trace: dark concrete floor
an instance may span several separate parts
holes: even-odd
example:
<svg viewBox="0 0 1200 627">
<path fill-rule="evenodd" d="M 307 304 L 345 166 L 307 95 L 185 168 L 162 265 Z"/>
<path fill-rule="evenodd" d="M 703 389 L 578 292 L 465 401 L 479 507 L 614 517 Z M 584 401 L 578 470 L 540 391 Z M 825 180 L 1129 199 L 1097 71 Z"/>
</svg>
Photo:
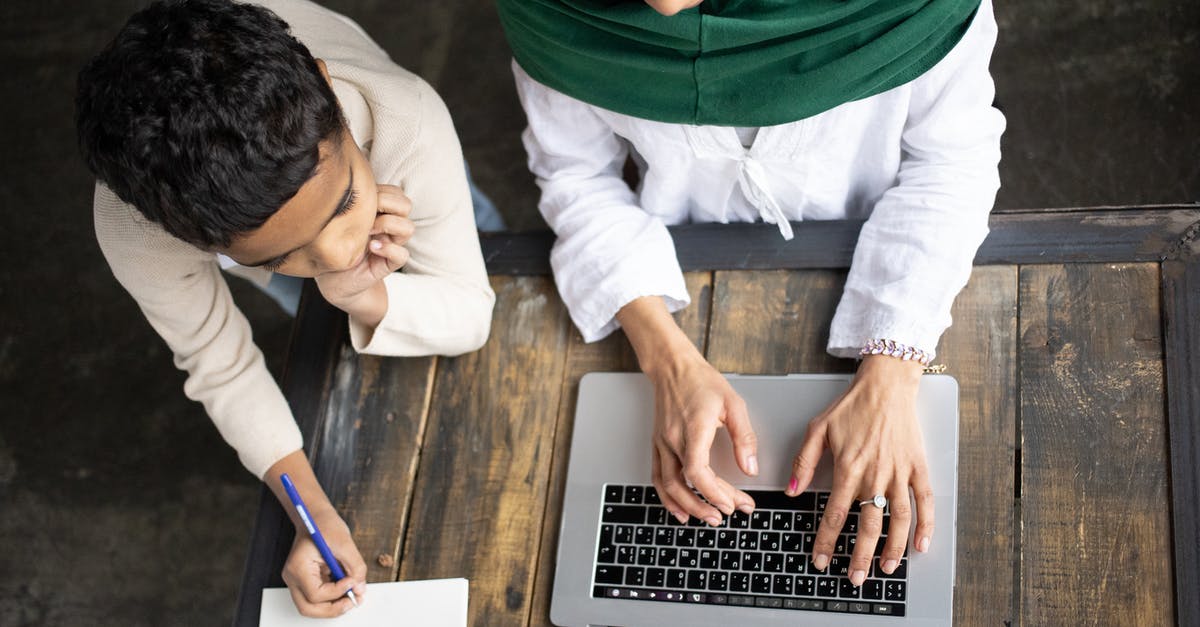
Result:
<svg viewBox="0 0 1200 627">
<path fill-rule="evenodd" d="M 217 436 L 200 407 L 184 398 L 170 355 L 108 271 L 94 240 L 90 211 L 92 182 L 75 153 L 71 114 L 75 72 L 143 1 L 8 0 L 0 3 L 0 206 L 4 209 L 0 269 L 0 547 L 0 625 L 221 625 L 231 616 L 259 486 Z M 993 66 L 1001 104 L 1008 118 L 998 208 L 1015 208 L 1200 201 L 1200 5 L 1166 0 L 1059 2 L 1013 0 L 996 7 L 1002 33 Z M 516 229 L 542 228 L 518 136 L 523 124 L 508 70 L 509 56 L 491 4 L 485 0 L 401 3 L 378 0 L 327 0 L 326 4 L 357 19 L 400 63 L 425 77 L 442 93 L 456 120 L 473 174 Z M 282 364 L 291 321 L 253 289 L 237 283 L 234 293 L 250 318 L 274 373 Z"/>
</svg>

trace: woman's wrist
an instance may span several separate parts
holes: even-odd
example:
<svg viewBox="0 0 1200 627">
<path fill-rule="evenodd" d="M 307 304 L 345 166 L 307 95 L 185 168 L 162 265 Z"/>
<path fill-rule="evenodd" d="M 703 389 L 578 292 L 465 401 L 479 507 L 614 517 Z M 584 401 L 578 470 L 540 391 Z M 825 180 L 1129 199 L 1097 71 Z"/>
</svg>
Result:
<svg viewBox="0 0 1200 627">
<path fill-rule="evenodd" d="M 637 356 L 639 365 L 643 372 L 652 378 L 681 369 L 683 365 L 697 358 L 703 359 L 699 352 L 669 313 L 661 297 L 652 296 L 638 298 L 622 307 L 616 316 Z"/>
<path fill-rule="evenodd" d="M 263 480 L 279 501 L 297 529 L 304 529 L 303 523 L 282 486 L 280 478 L 284 473 L 288 474 L 313 518 L 323 520 L 331 515 L 340 519 L 335 509 L 317 480 L 309 462 L 303 450 L 297 450 L 274 463 L 264 476 Z"/>
</svg>

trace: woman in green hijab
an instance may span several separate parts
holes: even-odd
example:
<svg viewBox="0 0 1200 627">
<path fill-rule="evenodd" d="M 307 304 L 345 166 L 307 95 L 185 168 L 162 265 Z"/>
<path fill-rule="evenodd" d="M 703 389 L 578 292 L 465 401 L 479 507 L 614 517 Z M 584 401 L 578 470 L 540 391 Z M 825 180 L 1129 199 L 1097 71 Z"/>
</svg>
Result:
<svg viewBox="0 0 1200 627">
<path fill-rule="evenodd" d="M 560 292 L 585 340 L 594 341 L 622 326 L 655 388 L 654 483 L 665 507 L 682 521 L 692 515 L 714 525 L 736 509 L 749 513 L 755 503 L 709 467 L 709 449 L 719 426 L 728 429 L 739 467 L 748 475 L 758 474 L 755 435 L 743 401 L 681 332 L 670 315 L 690 302 L 666 225 L 690 222 L 771 222 L 790 240 L 794 220 L 865 219 L 845 289 L 830 330 L 829 353 L 863 360 L 847 393 L 811 422 L 786 491 L 793 496 L 805 490 L 826 447 L 834 455 L 835 483 L 813 547 L 813 567 L 825 571 L 853 504 L 884 494 L 891 502 L 891 524 L 878 566 L 889 574 L 901 565 L 910 528 L 917 551 L 928 551 L 934 523 L 933 502 L 915 401 L 922 368 L 932 360 L 955 296 L 966 283 L 998 186 L 999 141 L 1005 120 L 991 105 L 995 90 L 987 69 L 997 30 L 988 0 L 708 0 L 702 3 L 686 0 L 499 0 L 500 14 L 515 57 L 514 75 L 530 125 L 523 138 L 542 193 L 539 209 L 558 237 L 551 258 Z M 869 505 L 861 509 L 858 540 L 848 568 L 854 585 L 864 582 L 880 532 L 884 510 Z M 641 183 L 634 191 L 621 178 L 627 156 L 639 164 Z"/>
</svg>

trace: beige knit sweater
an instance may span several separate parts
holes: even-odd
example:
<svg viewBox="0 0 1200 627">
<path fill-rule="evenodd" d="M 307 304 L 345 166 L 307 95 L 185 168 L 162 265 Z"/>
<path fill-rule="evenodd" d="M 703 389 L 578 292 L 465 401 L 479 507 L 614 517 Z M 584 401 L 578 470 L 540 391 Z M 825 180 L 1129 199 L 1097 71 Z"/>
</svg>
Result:
<svg viewBox="0 0 1200 627">
<path fill-rule="evenodd" d="M 459 143 L 445 104 L 423 80 L 392 63 L 384 52 L 351 20 L 304 0 L 265 0 L 260 2 L 290 24 L 293 34 L 326 63 L 352 135 L 368 157 L 377 182 L 400 185 L 411 200 L 415 233 L 407 245 L 411 258 L 404 270 L 385 279 L 389 303 L 387 315 L 373 333 L 351 321 L 350 336 L 356 351 L 380 355 L 458 354 L 479 348 L 487 338 L 494 300 L 480 251 Z M 261 478 L 273 463 L 302 447 L 302 437 L 278 385 L 269 374 L 245 317 L 234 304 L 215 255 L 171 236 L 98 184 L 93 205 L 97 238 L 114 275 L 137 302 L 150 323 L 174 352 L 176 366 L 188 372 L 184 390 L 188 397 L 202 402 L 224 439 L 235 448 L 247 469 Z M 238 268 L 241 273 L 264 281 L 263 269 Z"/>
</svg>

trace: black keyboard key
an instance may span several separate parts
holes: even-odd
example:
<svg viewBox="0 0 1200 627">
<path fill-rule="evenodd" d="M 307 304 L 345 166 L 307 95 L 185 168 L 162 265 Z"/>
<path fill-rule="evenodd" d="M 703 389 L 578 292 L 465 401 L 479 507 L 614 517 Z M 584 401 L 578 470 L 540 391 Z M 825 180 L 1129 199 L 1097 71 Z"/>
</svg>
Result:
<svg viewBox="0 0 1200 627">
<path fill-rule="evenodd" d="M 687 523 L 688 527 L 711 527 L 708 523 L 703 520 L 695 517 L 690 517 Z"/>
<path fill-rule="evenodd" d="M 634 539 L 634 543 L 640 545 L 652 545 L 654 542 L 655 528 L 647 526 L 640 526 L 635 528 Z"/>
<path fill-rule="evenodd" d="M 662 504 L 660 498 L 655 488 L 651 486 L 645 488 L 643 495 L 643 503 L 650 505 Z"/>
<path fill-rule="evenodd" d="M 765 551 L 781 551 L 781 534 L 778 532 L 761 532 L 759 539 L 759 549 Z"/>
<path fill-rule="evenodd" d="M 597 563 L 608 564 L 616 563 L 616 547 L 609 545 L 602 545 L 598 548 L 597 559 Z"/>
<path fill-rule="evenodd" d="M 838 579 L 830 577 L 820 577 L 817 579 L 816 596 L 833 598 L 837 596 L 838 588 Z"/>
<path fill-rule="evenodd" d="M 690 590 L 707 590 L 707 572 L 698 570 L 688 571 L 687 580 L 687 588 Z"/>
<path fill-rule="evenodd" d="M 833 551 L 834 555 L 849 555 L 846 549 L 846 535 L 839 535 L 835 541 L 835 546 Z"/>
<path fill-rule="evenodd" d="M 774 512 L 771 516 L 771 529 L 778 531 L 791 531 L 794 520 L 794 515 L 790 512 Z"/>
<path fill-rule="evenodd" d="M 872 603 L 872 613 L 878 615 L 905 616 L 905 606 L 902 604 L 878 603 Z"/>
<path fill-rule="evenodd" d="M 814 509 L 819 512 L 823 512 L 830 496 L 830 492 L 821 492 L 816 494 L 816 505 Z"/>
<path fill-rule="evenodd" d="M 771 526 L 771 517 L 768 511 L 756 510 L 751 514 L 750 521 L 750 526 L 752 529 L 763 530 L 768 530 Z"/>
<path fill-rule="evenodd" d="M 664 568 L 647 568 L 645 574 L 645 583 L 646 587 L 659 588 L 665 587 L 666 571 Z"/>
<path fill-rule="evenodd" d="M 793 515 L 793 530 L 803 532 L 816 532 L 817 519 L 815 514 L 810 512 L 798 512 Z"/>
<path fill-rule="evenodd" d="M 777 573 L 783 572 L 783 565 L 784 555 L 781 553 L 765 553 L 763 561 L 763 571 Z"/>
<path fill-rule="evenodd" d="M 700 555 L 699 567 L 706 569 L 715 569 L 719 568 L 720 556 L 720 551 L 713 549 L 708 549 L 704 550 L 701 550 Z"/>
<path fill-rule="evenodd" d="M 795 576 L 794 593 L 798 596 L 815 596 L 815 585 L 816 577 L 810 576 Z"/>
<path fill-rule="evenodd" d="M 675 527 L 684 526 L 687 521 L 681 522 L 674 516 L 668 514 L 667 521 L 667 525 Z"/>
<path fill-rule="evenodd" d="M 624 490 L 624 497 L 623 502 L 627 504 L 641 504 L 642 502 L 643 486 L 626 486 Z"/>
<path fill-rule="evenodd" d="M 602 522 L 612 523 L 643 524 L 645 521 L 645 508 L 640 506 L 616 505 L 606 505 L 603 511 Z"/>
<path fill-rule="evenodd" d="M 862 598 L 868 600 L 882 600 L 883 594 L 883 582 L 877 579 L 867 579 L 862 586 Z"/>
<path fill-rule="evenodd" d="M 758 594 L 771 594 L 772 575 L 768 574 L 753 574 L 751 581 L 751 592 Z"/>
<path fill-rule="evenodd" d="M 654 536 L 654 544 L 661 546 L 671 546 L 674 542 L 675 529 L 667 527 L 660 527 L 655 529 Z"/>
<path fill-rule="evenodd" d="M 814 511 L 818 508 L 816 502 L 817 493 L 810 491 L 802 493 L 795 498 L 797 504 L 795 510 Z"/>
<path fill-rule="evenodd" d="M 623 499 L 623 492 L 621 486 L 609 485 L 605 487 L 604 503 L 621 503 Z"/>
<path fill-rule="evenodd" d="M 803 544 L 801 548 L 802 552 L 809 554 L 812 554 L 816 533 L 805 533 L 804 536 Z"/>
<path fill-rule="evenodd" d="M 667 573 L 667 579 L 666 588 L 682 589 L 685 587 L 686 579 L 686 571 L 679 569 L 669 569 Z"/>
<path fill-rule="evenodd" d="M 729 590 L 732 592 L 749 592 L 750 586 L 750 573 L 742 572 L 733 572 L 729 574 Z"/>
<path fill-rule="evenodd" d="M 859 588 L 853 585 L 850 579 L 846 578 L 841 578 L 839 581 L 839 597 L 846 599 L 859 599 Z"/>
<path fill-rule="evenodd" d="M 678 565 L 677 558 L 677 549 L 668 547 L 660 547 L 658 550 L 658 557 L 657 566 L 674 567 Z"/>
<path fill-rule="evenodd" d="M 846 535 L 846 554 L 853 556 L 856 547 L 857 541 L 857 535 Z"/>
<path fill-rule="evenodd" d="M 750 518 L 744 513 L 738 510 L 728 517 L 728 528 L 742 529 L 750 527 Z"/>
<path fill-rule="evenodd" d="M 827 611 L 834 612 L 848 612 L 848 602 L 842 601 L 830 601 L 826 603 L 826 607 Z"/>
<path fill-rule="evenodd" d="M 656 565 L 656 551 L 654 547 L 647 547 L 643 546 L 638 548 L 637 561 L 637 565 L 648 566 Z"/>
<path fill-rule="evenodd" d="M 617 546 L 617 557 L 616 562 L 620 564 L 634 564 L 636 561 L 636 548 L 632 546 Z"/>
<path fill-rule="evenodd" d="M 831 558 L 830 563 L 826 572 L 830 575 L 842 577 L 849 577 L 849 567 L 850 557 L 842 555 Z"/>
<path fill-rule="evenodd" d="M 859 521 L 857 512 L 850 512 L 847 516 L 847 518 L 843 526 L 842 532 L 846 534 L 856 534 L 858 531 L 858 523 Z"/>
<path fill-rule="evenodd" d="M 890 574 L 886 573 L 876 564 L 874 575 L 877 577 L 885 579 L 904 579 L 907 575 L 907 558 L 900 560 L 896 569 Z"/>
<path fill-rule="evenodd" d="M 871 613 L 871 605 L 867 603 L 862 603 L 852 602 L 848 604 L 848 608 L 849 612 L 854 613 Z"/>
<path fill-rule="evenodd" d="M 622 584 L 624 575 L 622 566 L 606 565 L 601 565 L 596 567 L 595 576 L 595 582 L 598 584 L 614 584 L 618 585 Z"/>
<path fill-rule="evenodd" d="M 789 575 L 774 575 L 772 578 L 772 594 L 780 596 L 791 596 L 793 593 L 793 577 Z"/>
<path fill-rule="evenodd" d="M 675 531 L 675 535 L 674 542 L 676 546 L 687 547 L 691 547 L 695 545 L 695 538 L 699 530 L 691 528 L 677 528 Z"/>
<path fill-rule="evenodd" d="M 720 564 L 720 568 L 723 570 L 733 571 L 740 570 L 741 554 L 737 551 L 724 550 L 726 551 L 721 551 Z"/>
<path fill-rule="evenodd" d="M 762 562 L 762 553 L 747 551 L 742 553 L 742 570 L 752 572 L 761 570 Z"/>
<path fill-rule="evenodd" d="M 717 547 L 721 549 L 733 549 L 737 547 L 738 531 L 723 529 L 715 532 L 717 533 Z"/>
<path fill-rule="evenodd" d="M 640 587 L 644 585 L 644 569 L 636 566 L 630 566 L 625 568 L 625 585 L 632 586 L 636 586 Z"/>
<path fill-rule="evenodd" d="M 618 525 L 615 527 L 614 542 L 622 544 L 633 544 L 633 539 L 634 527 L 631 525 Z"/>
<path fill-rule="evenodd" d="M 648 508 L 647 513 L 647 523 L 654 525 L 666 525 L 669 515 L 665 508 L 658 506 Z"/>
<path fill-rule="evenodd" d="M 757 550 L 759 547 L 759 531 L 739 531 L 738 548 L 742 550 Z"/>
<path fill-rule="evenodd" d="M 717 548 L 716 540 L 718 531 L 713 529 L 702 529 L 696 531 L 695 546 L 699 548 Z"/>
<path fill-rule="evenodd" d="M 680 566 L 687 568 L 695 568 L 699 566 L 699 551 L 695 549 L 678 549 L 678 562 Z"/>
<path fill-rule="evenodd" d="M 786 554 L 784 561 L 784 570 L 789 573 L 796 574 L 801 574 L 806 572 L 806 564 L 808 560 L 805 556 L 797 554 Z"/>
<path fill-rule="evenodd" d="M 889 580 L 884 583 L 884 599 L 887 601 L 906 601 L 906 582 Z"/>
<path fill-rule="evenodd" d="M 800 552 L 802 549 L 803 534 L 797 533 L 783 533 L 781 536 L 781 549 L 785 552 L 793 553 Z"/>
</svg>

